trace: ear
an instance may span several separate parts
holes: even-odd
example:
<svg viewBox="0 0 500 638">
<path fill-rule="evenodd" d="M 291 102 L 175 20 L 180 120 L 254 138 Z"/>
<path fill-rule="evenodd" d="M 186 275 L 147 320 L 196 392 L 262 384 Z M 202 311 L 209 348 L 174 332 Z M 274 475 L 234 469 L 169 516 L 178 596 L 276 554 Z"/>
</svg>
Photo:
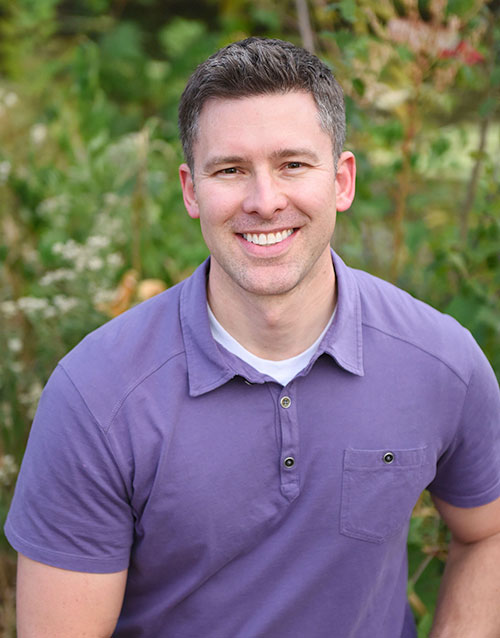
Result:
<svg viewBox="0 0 500 638">
<path fill-rule="evenodd" d="M 354 155 L 350 152 L 343 152 L 338 161 L 337 168 L 337 172 L 335 180 L 336 184 L 336 205 L 337 211 L 345 211 L 350 207 L 354 198 L 355 192 L 356 164 Z"/>
<path fill-rule="evenodd" d="M 196 196 L 192 174 L 187 164 L 183 163 L 179 168 L 179 175 L 183 194 L 183 198 L 186 209 L 190 217 L 194 219 L 199 218 L 199 209 Z"/>
</svg>

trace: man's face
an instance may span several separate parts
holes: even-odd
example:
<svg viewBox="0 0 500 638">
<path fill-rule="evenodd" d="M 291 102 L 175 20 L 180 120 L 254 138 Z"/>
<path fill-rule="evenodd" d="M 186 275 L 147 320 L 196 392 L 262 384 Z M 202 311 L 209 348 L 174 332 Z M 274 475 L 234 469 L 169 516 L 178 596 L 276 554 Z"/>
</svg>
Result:
<svg viewBox="0 0 500 638">
<path fill-rule="evenodd" d="M 200 219 L 202 233 L 211 254 L 210 285 L 227 293 L 238 291 L 258 295 L 283 295 L 303 286 L 322 281 L 320 273 L 331 266 L 329 243 L 335 227 L 336 211 L 348 209 L 354 194 L 354 159 L 351 153 L 343 153 L 335 173 L 331 138 L 320 127 L 316 105 L 310 93 L 292 92 L 228 100 L 224 99 L 209 100 L 204 106 L 199 119 L 198 135 L 194 147 L 194 177 L 185 163 L 179 168 L 185 204 L 191 217 Z"/>
</svg>

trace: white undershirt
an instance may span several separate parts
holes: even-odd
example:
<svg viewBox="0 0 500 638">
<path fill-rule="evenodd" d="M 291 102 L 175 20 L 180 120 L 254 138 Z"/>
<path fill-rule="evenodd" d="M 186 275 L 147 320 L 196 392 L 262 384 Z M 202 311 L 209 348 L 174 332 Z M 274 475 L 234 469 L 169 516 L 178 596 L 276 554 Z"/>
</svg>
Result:
<svg viewBox="0 0 500 638">
<path fill-rule="evenodd" d="M 335 309 L 332 315 L 326 326 L 315 342 L 303 352 L 293 357 L 279 361 L 264 359 L 253 354 L 246 349 L 227 332 L 216 319 L 209 305 L 207 304 L 210 327 L 213 338 L 227 350 L 241 359 L 258 371 L 274 379 L 279 383 L 284 386 L 296 376 L 299 372 L 305 368 L 315 353 L 323 337 L 332 323 L 335 313 Z"/>
</svg>

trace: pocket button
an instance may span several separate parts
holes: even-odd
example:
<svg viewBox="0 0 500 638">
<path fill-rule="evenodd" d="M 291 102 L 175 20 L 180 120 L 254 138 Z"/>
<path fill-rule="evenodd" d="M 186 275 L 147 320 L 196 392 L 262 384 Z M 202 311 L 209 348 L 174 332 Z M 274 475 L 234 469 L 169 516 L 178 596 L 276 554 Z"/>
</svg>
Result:
<svg viewBox="0 0 500 638">
<path fill-rule="evenodd" d="M 393 453 L 389 451 L 387 452 L 385 452 L 383 456 L 383 462 L 386 464 L 390 464 L 394 461 L 395 457 L 394 453 Z"/>
</svg>

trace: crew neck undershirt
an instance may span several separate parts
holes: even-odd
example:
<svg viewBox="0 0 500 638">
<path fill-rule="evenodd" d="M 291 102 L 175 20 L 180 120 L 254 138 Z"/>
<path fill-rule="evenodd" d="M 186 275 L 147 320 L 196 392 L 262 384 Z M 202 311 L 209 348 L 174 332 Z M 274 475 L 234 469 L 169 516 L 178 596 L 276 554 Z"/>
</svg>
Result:
<svg viewBox="0 0 500 638">
<path fill-rule="evenodd" d="M 257 356 L 252 353 L 245 348 L 225 330 L 218 321 L 207 302 L 210 329 L 214 340 L 224 347 L 228 351 L 237 356 L 255 369 L 261 373 L 271 377 L 283 386 L 287 385 L 296 375 L 306 367 L 315 353 L 323 337 L 332 323 L 335 313 L 335 308 L 326 326 L 314 343 L 303 352 L 293 357 L 278 361 L 265 359 Z"/>
</svg>

